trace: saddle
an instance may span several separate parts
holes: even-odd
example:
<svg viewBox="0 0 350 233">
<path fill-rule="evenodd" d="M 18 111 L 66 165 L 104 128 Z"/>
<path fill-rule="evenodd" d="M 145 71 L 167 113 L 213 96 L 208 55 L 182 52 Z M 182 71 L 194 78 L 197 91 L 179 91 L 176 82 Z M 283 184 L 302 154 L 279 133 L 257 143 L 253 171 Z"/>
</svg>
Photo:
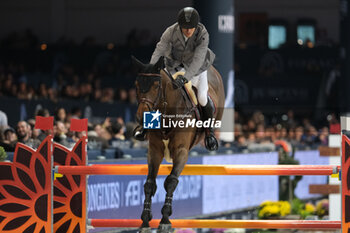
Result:
<svg viewBox="0 0 350 233">
<path fill-rule="evenodd" d="M 191 102 L 196 106 L 198 106 L 198 102 L 197 97 L 194 90 L 193 90 L 191 81 L 187 81 L 189 82 L 185 84 L 185 88 L 188 94 L 188 98 L 189 97 Z M 172 74 L 172 78 L 175 80 L 179 75 L 184 75 L 185 73 L 186 72 L 178 71 L 180 72 L 176 72 L 173 76 Z"/>
<path fill-rule="evenodd" d="M 183 86 L 186 88 L 183 88 L 183 93 L 184 97 L 188 99 L 192 106 L 193 111 L 194 110 L 197 120 L 200 120 L 201 118 L 201 108 L 198 102 L 197 96 L 196 93 L 196 89 L 195 91 L 190 80 Z M 179 71 L 172 75 L 172 78 L 175 80 L 178 76 L 179 75 L 183 75 L 186 73 L 182 71 Z M 216 107 L 214 103 L 214 114 L 216 111 Z M 208 99 L 209 97 L 212 102 L 212 99 L 210 95 L 208 93 Z"/>
</svg>

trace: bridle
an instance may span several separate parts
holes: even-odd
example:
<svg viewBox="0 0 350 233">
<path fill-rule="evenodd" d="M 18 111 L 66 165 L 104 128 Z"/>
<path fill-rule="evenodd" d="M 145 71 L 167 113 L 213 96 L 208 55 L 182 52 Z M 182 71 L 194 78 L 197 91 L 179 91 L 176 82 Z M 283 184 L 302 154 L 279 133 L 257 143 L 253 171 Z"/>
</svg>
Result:
<svg viewBox="0 0 350 233">
<path fill-rule="evenodd" d="M 137 95 L 138 102 L 138 106 L 142 103 L 146 104 L 150 111 L 154 111 L 156 106 L 160 103 L 160 98 L 161 100 L 163 90 L 162 85 L 161 78 L 161 74 L 153 73 L 139 73 L 138 76 L 145 77 L 158 77 L 160 78 L 156 80 L 159 81 L 159 87 L 157 95 L 155 99 L 153 100 L 144 97 L 140 98 Z M 145 93 L 147 92 L 142 92 Z"/>
</svg>

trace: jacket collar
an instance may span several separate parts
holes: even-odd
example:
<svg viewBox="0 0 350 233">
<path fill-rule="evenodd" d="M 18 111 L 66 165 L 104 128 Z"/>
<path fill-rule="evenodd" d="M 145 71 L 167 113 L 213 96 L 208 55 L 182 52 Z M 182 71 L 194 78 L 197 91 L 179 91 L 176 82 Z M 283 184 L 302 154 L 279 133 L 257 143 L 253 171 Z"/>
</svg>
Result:
<svg viewBox="0 0 350 233">
<path fill-rule="evenodd" d="M 180 27 L 181 26 L 177 25 L 176 30 L 176 35 L 183 45 L 185 48 L 186 43 Z"/>
</svg>

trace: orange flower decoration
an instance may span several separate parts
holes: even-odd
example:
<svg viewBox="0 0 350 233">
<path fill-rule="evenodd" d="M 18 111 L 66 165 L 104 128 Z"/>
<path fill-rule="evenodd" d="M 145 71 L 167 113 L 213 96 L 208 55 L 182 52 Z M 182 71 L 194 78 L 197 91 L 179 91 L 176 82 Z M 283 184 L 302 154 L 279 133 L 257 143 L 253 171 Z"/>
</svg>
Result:
<svg viewBox="0 0 350 233">
<path fill-rule="evenodd" d="M 76 233 L 86 233 L 86 212 L 83 208 L 83 203 L 86 203 L 86 176 L 74 175 L 65 175 L 61 178 L 57 178 L 54 182 L 54 233 L 65 233 L 69 232 Z M 54 165 L 86 165 L 86 142 L 87 138 L 83 136 L 76 144 L 72 151 L 59 144 L 54 143 L 53 149 Z"/>
<path fill-rule="evenodd" d="M 50 136 L 44 140 L 36 151 L 24 144 L 18 143 L 15 150 L 13 163 L 5 162 L 0 162 L 0 232 L 16 233 L 20 232 L 27 233 L 32 233 L 36 232 L 43 233 L 51 233 L 51 215 L 48 214 L 51 209 L 51 137 Z"/>
</svg>

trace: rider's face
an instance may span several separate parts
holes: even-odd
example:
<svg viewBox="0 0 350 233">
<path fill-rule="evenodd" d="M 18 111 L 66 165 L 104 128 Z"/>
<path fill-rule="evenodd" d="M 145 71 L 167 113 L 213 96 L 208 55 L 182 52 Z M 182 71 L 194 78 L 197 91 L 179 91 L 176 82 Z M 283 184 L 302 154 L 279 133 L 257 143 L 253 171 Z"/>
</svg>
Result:
<svg viewBox="0 0 350 233">
<path fill-rule="evenodd" d="M 186 28 L 181 28 L 183 34 L 188 38 L 190 38 L 193 34 L 195 30 L 195 28 L 185 29 Z"/>
</svg>

